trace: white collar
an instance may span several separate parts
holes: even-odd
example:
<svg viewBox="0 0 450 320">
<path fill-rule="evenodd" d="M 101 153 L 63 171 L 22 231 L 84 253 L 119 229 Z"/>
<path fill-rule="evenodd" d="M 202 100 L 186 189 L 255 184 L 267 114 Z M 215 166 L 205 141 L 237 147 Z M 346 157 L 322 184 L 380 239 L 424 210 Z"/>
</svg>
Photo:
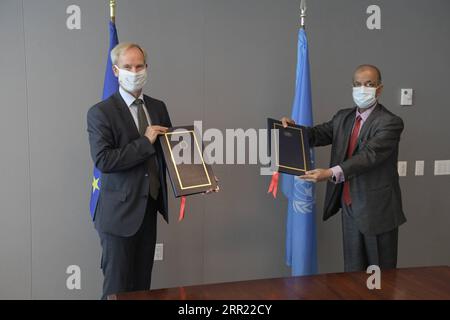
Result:
<svg viewBox="0 0 450 320">
<path fill-rule="evenodd" d="M 130 107 L 136 99 L 135 97 L 126 91 L 121 87 L 119 87 L 119 92 L 121 96 L 129 108 Z M 143 100 L 144 101 L 143 93 L 141 92 L 140 96 L 138 98 Z"/>
</svg>

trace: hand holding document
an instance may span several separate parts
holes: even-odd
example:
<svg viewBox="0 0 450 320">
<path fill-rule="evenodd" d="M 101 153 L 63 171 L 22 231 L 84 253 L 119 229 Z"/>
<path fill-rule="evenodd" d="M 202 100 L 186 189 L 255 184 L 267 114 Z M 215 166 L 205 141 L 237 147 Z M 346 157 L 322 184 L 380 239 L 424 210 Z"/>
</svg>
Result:
<svg viewBox="0 0 450 320">
<path fill-rule="evenodd" d="M 269 141 L 271 153 L 273 171 L 285 173 L 293 175 L 303 175 L 311 168 L 310 153 L 308 134 L 306 127 L 297 125 L 292 120 L 285 118 L 280 121 L 269 118 L 268 121 L 269 137 Z"/>
<path fill-rule="evenodd" d="M 215 176 L 210 165 L 205 160 L 202 153 L 202 143 L 198 138 L 193 126 L 172 127 L 158 137 L 162 147 L 175 197 L 187 196 L 195 194 L 216 192 L 219 191 L 218 180 Z"/>
</svg>

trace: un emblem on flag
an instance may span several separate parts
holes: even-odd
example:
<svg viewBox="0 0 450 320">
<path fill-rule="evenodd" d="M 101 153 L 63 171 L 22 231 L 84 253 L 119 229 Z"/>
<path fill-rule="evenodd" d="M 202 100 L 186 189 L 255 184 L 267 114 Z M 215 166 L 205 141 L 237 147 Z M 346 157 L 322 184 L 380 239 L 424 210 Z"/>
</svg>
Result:
<svg viewBox="0 0 450 320">
<path fill-rule="evenodd" d="M 301 180 L 299 177 L 295 177 L 294 180 L 293 208 L 295 213 L 304 214 L 312 213 L 314 204 L 313 189 L 313 183 Z"/>
</svg>

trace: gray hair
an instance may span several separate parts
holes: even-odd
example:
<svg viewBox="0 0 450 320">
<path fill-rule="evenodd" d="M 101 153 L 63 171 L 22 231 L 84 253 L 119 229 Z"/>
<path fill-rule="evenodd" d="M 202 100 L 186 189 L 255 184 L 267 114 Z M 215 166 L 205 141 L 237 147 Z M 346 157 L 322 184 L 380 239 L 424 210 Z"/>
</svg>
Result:
<svg viewBox="0 0 450 320">
<path fill-rule="evenodd" d="M 117 65 L 120 54 L 121 55 L 126 51 L 131 48 L 135 48 L 139 49 L 142 53 L 144 57 L 144 63 L 146 63 L 147 59 L 147 54 L 146 50 L 142 48 L 139 44 L 128 42 L 122 42 L 124 43 L 120 43 L 113 48 L 110 53 L 111 59 L 113 65 Z"/>
</svg>

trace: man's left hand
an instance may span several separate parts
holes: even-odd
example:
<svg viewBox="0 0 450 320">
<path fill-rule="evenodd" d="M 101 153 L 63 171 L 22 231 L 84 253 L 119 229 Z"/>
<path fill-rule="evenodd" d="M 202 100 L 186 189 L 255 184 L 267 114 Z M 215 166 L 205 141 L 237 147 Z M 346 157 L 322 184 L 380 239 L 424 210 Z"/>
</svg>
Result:
<svg viewBox="0 0 450 320">
<path fill-rule="evenodd" d="M 212 189 L 212 188 L 203 193 L 204 194 L 209 194 L 213 192 L 219 192 L 220 189 L 218 185 L 217 186 L 215 189 Z M 215 175 L 214 177 L 217 183 L 218 181 L 219 183 L 219 180 Z"/>
<path fill-rule="evenodd" d="M 305 175 L 299 177 L 302 179 L 306 181 L 313 182 L 315 183 L 327 180 L 332 177 L 333 173 L 331 169 L 313 169 L 315 170 L 307 171 Z"/>
</svg>

